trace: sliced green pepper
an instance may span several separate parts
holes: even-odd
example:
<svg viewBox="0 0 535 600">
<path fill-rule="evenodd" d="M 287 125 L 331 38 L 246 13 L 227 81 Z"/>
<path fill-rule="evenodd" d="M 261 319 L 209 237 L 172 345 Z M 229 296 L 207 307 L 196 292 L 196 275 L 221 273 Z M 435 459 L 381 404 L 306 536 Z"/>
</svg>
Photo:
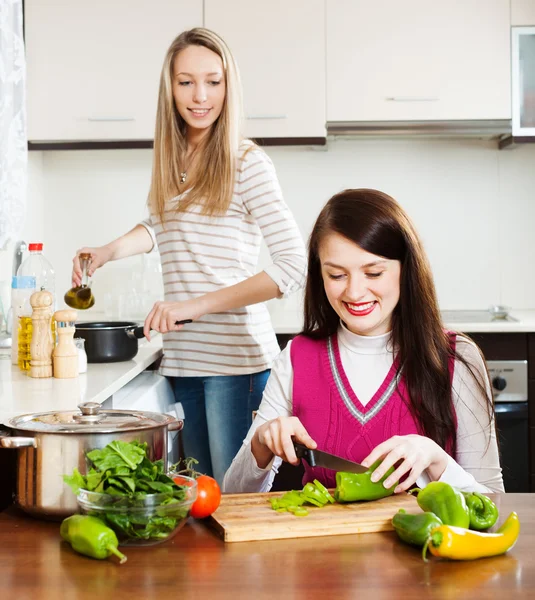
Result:
<svg viewBox="0 0 535 600">
<path fill-rule="evenodd" d="M 432 512 L 441 519 L 443 524 L 448 525 L 452 525 L 465 528 L 469 528 L 470 520 L 469 511 L 463 493 L 447 483 L 435 481 L 426 485 L 426 487 L 418 491 L 417 500 L 418 505 L 426 512 Z"/>
<path fill-rule="evenodd" d="M 319 489 L 312 483 L 308 481 L 305 485 L 301 494 L 305 501 L 317 506 L 322 507 L 326 505 L 328 501 L 324 493 Z"/>
<path fill-rule="evenodd" d="M 417 514 L 408 514 L 404 509 L 400 509 L 398 513 L 392 518 L 392 524 L 396 532 L 402 541 L 422 548 L 429 537 L 431 530 L 442 525 L 441 519 L 431 512 L 425 512 Z"/>
<path fill-rule="evenodd" d="M 335 501 L 334 497 L 330 494 L 329 490 L 319 481 L 316 479 L 314 479 L 313 483 L 325 496 L 327 500 L 331 503 L 334 503 Z"/>
<path fill-rule="evenodd" d="M 470 529 L 476 530 L 478 531 L 487 529 L 491 527 L 496 523 L 499 514 L 498 509 L 494 502 L 486 496 L 477 492 L 463 492 L 469 512 L 470 520 Z"/>
<path fill-rule="evenodd" d="M 378 482 L 371 482 L 371 476 L 374 471 L 382 461 L 378 459 L 366 472 L 359 474 L 344 472 L 336 472 L 336 485 L 334 497 L 337 502 L 348 502 L 379 499 L 393 494 L 398 482 L 394 483 L 390 488 L 386 488 L 383 484 L 386 479 L 395 471 L 392 466 Z"/>
</svg>

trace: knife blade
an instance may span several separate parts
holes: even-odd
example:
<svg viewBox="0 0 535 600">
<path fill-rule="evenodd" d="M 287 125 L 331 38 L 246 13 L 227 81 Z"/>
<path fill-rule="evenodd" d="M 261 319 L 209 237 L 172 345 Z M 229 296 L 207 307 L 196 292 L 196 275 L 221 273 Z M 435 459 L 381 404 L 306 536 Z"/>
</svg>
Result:
<svg viewBox="0 0 535 600">
<path fill-rule="evenodd" d="M 314 450 L 308 448 L 302 444 L 297 442 L 293 442 L 297 458 L 304 458 L 311 467 L 322 467 L 336 471 L 341 471 L 359 474 L 368 471 L 368 468 L 360 464 L 316 449 Z"/>
</svg>

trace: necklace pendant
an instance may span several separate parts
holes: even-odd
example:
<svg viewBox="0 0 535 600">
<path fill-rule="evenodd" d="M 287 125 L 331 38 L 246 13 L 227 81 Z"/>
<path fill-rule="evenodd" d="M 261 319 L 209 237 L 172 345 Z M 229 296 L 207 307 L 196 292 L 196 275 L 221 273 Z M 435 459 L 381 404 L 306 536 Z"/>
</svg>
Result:
<svg viewBox="0 0 535 600">
<path fill-rule="evenodd" d="M 181 172 L 180 174 L 180 178 L 179 180 L 181 184 L 184 184 L 186 181 L 187 177 L 187 173 L 185 172 Z"/>
</svg>

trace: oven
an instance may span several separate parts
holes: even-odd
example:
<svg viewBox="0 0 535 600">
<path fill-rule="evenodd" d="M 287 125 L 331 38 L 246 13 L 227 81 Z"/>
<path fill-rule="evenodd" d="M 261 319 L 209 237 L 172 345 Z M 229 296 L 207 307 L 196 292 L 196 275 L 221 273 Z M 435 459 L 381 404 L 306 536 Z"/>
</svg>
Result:
<svg viewBox="0 0 535 600">
<path fill-rule="evenodd" d="M 529 492 L 530 485 L 529 460 L 528 384 L 528 360 L 486 360 L 494 395 L 496 421 L 501 463 L 505 488 L 505 492 Z"/>
</svg>

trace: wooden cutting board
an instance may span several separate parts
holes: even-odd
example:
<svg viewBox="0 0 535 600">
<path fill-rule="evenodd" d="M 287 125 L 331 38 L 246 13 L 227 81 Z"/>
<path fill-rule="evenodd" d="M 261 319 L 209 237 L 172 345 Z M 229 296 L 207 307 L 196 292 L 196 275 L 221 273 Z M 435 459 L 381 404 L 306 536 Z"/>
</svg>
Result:
<svg viewBox="0 0 535 600">
<path fill-rule="evenodd" d="M 288 512 L 278 513 L 272 509 L 268 499 L 275 497 L 281 497 L 285 492 L 271 493 L 235 494 L 223 495 L 218 509 L 210 518 L 209 523 L 221 536 L 225 542 L 249 541 L 362 533 L 394 530 L 390 520 L 401 507 L 410 512 L 421 512 L 415 497 L 404 493 L 373 501 L 344 504 L 333 503 L 321 508 L 306 506 L 310 513 L 304 517 L 297 517 Z"/>
</svg>

